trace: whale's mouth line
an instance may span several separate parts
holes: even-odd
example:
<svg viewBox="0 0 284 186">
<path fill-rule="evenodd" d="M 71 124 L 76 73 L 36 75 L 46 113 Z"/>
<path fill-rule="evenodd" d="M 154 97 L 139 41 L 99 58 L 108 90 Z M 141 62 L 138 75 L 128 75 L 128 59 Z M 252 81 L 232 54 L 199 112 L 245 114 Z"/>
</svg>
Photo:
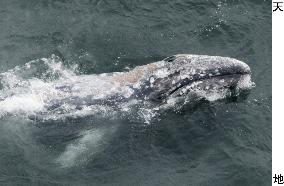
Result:
<svg viewBox="0 0 284 186">
<path fill-rule="evenodd" d="M 198 81 L 202 81 L 211 79 L 216 78 L 226 78 L 231 77 L 238 78 L 245 75 L 249 75 L 249 73 L 245 72 L 242 73 L 240 72 L 236 73 L 228 73 L 216 75 L 213 75 L 209 76 L 209 74 L 207 74 L 203 77 L 198 77 L 190 79 L 186 78 L 181 82 L 180 81 L 179 85 L 169 92 L 168 96 L 172 95 L 174 93 L 180 89 L 190 84 Z"/>
</svg>

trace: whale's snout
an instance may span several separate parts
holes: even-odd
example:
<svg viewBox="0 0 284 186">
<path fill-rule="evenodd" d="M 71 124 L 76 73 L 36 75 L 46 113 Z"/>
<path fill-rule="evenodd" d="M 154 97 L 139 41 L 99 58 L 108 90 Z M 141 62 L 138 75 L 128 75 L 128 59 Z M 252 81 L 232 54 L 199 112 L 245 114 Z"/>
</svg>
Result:
<svg viewBox="0 0 284 186">
<path fill-rule="evenodd" d="M 216 56 L 198 55 L 178 54 L 165 59 L 163 60 L 171 63 L 171 68 L 175 69 L 181 72 L 179 73 L 183 75 L 194 76 L 198 78 L 201 77 L 205 78 L 207 77 L 209 78 L 215 76 L 232 75 L 237 74 L 235 75 L 240 75 L 251 74 L 251 72 L 250 68 L 247 64 L 243 62 L 233 58 Z"/>
<path fill-rule="evenodd" d="M 204 63 L 205 67 L 206 65 L 208 69 L 207 73 L 209 73 L 215 71 L 217 72 L 216 75 L 242 75 L 251 74 L 251 72 L 250 68 L 246 63 L 233 58 L 225 57 L 221 57 L 217 56 L 217 57 L 213 56 L 207 60 L 206 59 L 199 62 L 201 63 Z"/>
</svg>

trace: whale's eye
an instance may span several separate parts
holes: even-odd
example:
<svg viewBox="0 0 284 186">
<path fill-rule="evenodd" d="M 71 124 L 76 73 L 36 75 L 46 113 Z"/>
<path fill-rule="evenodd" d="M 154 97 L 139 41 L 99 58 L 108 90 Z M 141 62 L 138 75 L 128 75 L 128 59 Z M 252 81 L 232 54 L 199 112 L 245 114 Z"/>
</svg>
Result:
<svg viewBox="0 0 284 186">
<path fill-rule="evenodd" d="M 162 61 L 170 62 L 173 62 L 176 58 L 176 56 L 171 56 L 166 58 Z"/>
</svg>

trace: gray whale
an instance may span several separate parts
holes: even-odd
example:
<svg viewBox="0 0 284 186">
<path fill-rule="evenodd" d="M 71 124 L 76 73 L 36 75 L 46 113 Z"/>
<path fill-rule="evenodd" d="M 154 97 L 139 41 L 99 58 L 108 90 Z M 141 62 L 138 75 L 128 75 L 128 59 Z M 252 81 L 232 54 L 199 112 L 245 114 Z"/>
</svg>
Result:
<svg viewBox="0 0 284 186">
<path fill-rule="evenodd" d="M 62 68 L 61 63 L 52 58 L 35 61 L 27 64 L 23 67 L 17 67 L 0 75 L 0 83 L 4 88 L 0 89 L 0 115 L 22 113 L 30 119 L 36 122 L 38 129 L 34 130 L 40 142 L 45 145 L 56 144 L 72 139 L 71 143 L 65 147 L 65 151 L 56 158 L 55 163 L 65 167 L 76 166 L 80 161 L 82 156 L 88 159 L 96 153 L 103 150 L 108 141 L 119 128 L 121 122 L 111 121 L 112 116 L 126 117 L 131 120 L 142 121 L 149 124 L 165 109 L 175 110 L 181 104 L 193 105 L 201 99 L 212 101 L 235 95 L 244 90 L 250 89 L 253 84 L 251 80 L 251 71 L 248 65 L 238 60 L 226 57 L 199 55 L 178 54 L 164 59 L 160 61 L 137 67 L 126 72 L 120 72 L 90 75 L 79 75 Z M 50 77 L 56 75 L 54 79 L 46 79 L 32 75 L 28 76 L 25 72 L 37 70 L 34 66 L 49 69 L 42 75 L 53 73 Z M 71 122 L 62 122 L 61 119 L 72 118 Z M 79 120 L 73 119 L 79 116 Z M 59 119 L 59 123 L 53 121 Z M 86 118 L 81 119 L 82 115 Z M 50 136 L 55 134 L 54 138 Z M 90 118 L 84 116 L 92 116 Z"/>
<path fill-rule="evenodd" d="M 118 72 L 95 75 L 82 76 L 79 81 L 70 83 L 66 82 L 55 85 L 56 89 L 71 94 L 67 98 L 52 100 L 52 104 L 48 106 L 48 109 L 55 109 L 66 103 L 74 105 L 79 108 L 84 105 L 92 105 L 97 104 L 114 106 L 118 104 L 132 100 L 146 101 L 160 103 L 166 103 L 170 100 L 187 97 L 192 98 L 207 96 L 211 94 L 216 96 L 216 92 L 220 96 L 229 96 L 238 91 L 251 88 L 251 71 L 248 65 L 241 61 L 227 57 L 201 55 L 179 54 L 164 59 L 160 61 L 137 67 L 127 72 Z M 88 87 L 84 92 L 89 92 L 89 95 L 83 96 L 76 94 L 81 87 L 87 88 L 79 85 L 93 80 L 93 87 Z M 97 87 L 96 83 L 101 85 Z"/>
<path fill-rule="evenodd" d="M 138 66 L 133 69 L 123 72 L 119 72 L 85 75 L 79 75 L 68 69 L 65 69 L 60 60 L 53 58 L 44 58 L 30 62 L 21 67 L 17 67 L 4 73 L 0 73 L 0 83 L 3 87 L 0 90 L 0 115 L 23 113 L 29 115 L 34 115 L 45 118 L 57 118 L 66 115 L 73 117 L 75 114 L 81 115 L 85 113 L 93 114 L 102 111 L 108 114 L 114 111 L 124 111 L 129 114 L 133 107 L 138 108 L 139 111 L 148 109 L 150 113 L 155 109 L 166 108 L 172 107 L 176 108 L 183 105 L 193 105 L 200 100 L 205 99 L 209 101 L 213 101 L 238 95 L 245 90 L 250 90 L 254 84 L 251 80 L 251 71 L 248 65 L 241 61 L 227 57 L 201 55 L 179 54 L 164 59 L 160 61 L 141 66 Z M 52 77 L 47 79 L 34 76 L 33 73 L 37 67 L 42 70 L 42 66 L 48 70 L 43 73 L 43 77 Z"/>
</svg>

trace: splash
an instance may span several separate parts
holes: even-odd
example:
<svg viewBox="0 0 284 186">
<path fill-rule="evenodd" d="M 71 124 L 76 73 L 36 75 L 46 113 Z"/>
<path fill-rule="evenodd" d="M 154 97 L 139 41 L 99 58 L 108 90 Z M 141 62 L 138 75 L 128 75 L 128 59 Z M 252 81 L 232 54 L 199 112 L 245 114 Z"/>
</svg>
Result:
<svg viewBox="0 0 284 186">
<path fill-rule="evenodd" d="M 31 61 L 22 66 L 18 66 L 6 72 L 0 74 L 0 117 L 11 115 L 25 115 L 30 118 L 36 120 L 57 120 L 64 119 L 67 117 L 83 117 L 91 115 L 96 115 L 104 117 L 113 117 L 117 115 L 118 110 L 123 113 L 119 115 L 122 116 L 130 115 L 132 108 L 130 107 L 139 105 L 138 101 L 134 100 L 125 103 L 113 104 L 117 106 L 112 106 L 105 104 L 94 104 L 94 105 L 87 103 L 90 99 L 103 99 L 114 94 L 114 93 L 119 92 L 127 98 L 133 93 L 128 87 L 122 88 L 117 84 L 102 80 L 109 75 L 107 74 L 95 75 L 79 75 L 76 65 L 67 67 L 63 63 L 58 56 L 53 55 L 49 58 L 43 58 Z M 149 115 L 144 120 L 141 114 L 137 115 L 138 120 L 143 119 L 147 124 L 149 121 Z M 76 101 L 77 98 L 80 102 Z"/>
<path fill-rule="evenodd" d="M 45 103 L 54 98 L 55 97 L 61 97 L 63 93 L 57 90 L 54 85 L 54 82 L 68 79 L 70 80 L 76 76 L 74 71 L 69 69 L 65 68 L 59 58 L 53 55 L 49 58 L 43 58 L 38 60 L 34 60 L 27 63 L 23 66 L 17 66 L 13 69 L 9 70 L 6 72 L 0 74 L 0 83 L 1 87 L 0 92 L 0 111 L 1 115 L 10 114 L 17 114 L 21 113 L 32 114 L 45 110 Z"/>
</svg>

